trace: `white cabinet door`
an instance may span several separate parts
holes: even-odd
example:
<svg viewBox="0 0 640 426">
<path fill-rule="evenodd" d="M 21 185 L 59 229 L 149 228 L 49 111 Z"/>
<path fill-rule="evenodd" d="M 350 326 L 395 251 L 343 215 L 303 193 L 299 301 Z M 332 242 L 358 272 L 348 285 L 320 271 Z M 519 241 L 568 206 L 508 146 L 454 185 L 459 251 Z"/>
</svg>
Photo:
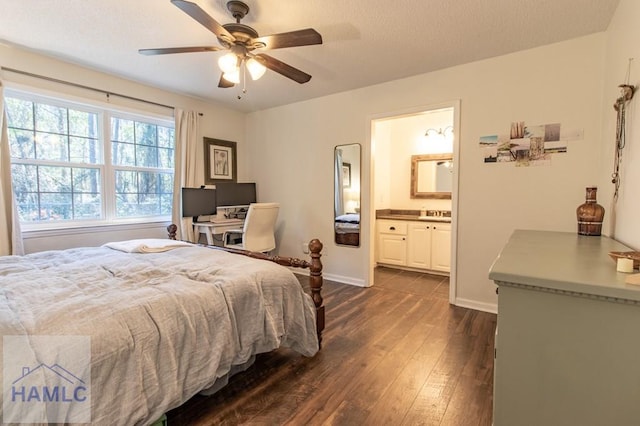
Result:
<svg viewBox="0 0 640 426">
<path fill-rule="evenodd" d="M 437 223 L 432 225 L 431 234 L 432 251 L 431 254 L 431 267 L 430 269 L 439 271 L 448 272 L 450 271 L 451 251 L 451 224 L 447 223 Z"/>
<path fill-rule="evenodd" d="M 407 243 L 405 235 L 399 235 L 380 233 L 378 241 L 378 262 L 393 265 L 403 266 L 406 265 L 406 251 Z"/>
<path fill-rule="evenodd" d="M 391 265 L 402 266 L 406 266 L 407 236 L 407 222 L 396 220 L 377 220 L 378 237 L 377 242 L 377 262 Z"/>
<path fill-rule="evenodd" d="M 432 244 L 431 223 L 410 223 L 408 233 L 408 249 L 407 266 L 416 268 L 431 269 Z"/>
</svg>

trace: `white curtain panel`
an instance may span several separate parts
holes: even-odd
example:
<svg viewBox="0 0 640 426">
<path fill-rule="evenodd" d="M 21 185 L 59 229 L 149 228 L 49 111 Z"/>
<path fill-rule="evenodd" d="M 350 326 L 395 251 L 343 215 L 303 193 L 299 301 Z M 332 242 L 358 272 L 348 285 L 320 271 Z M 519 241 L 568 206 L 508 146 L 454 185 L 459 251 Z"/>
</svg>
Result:
<svg viewBox="0 0 640 426">
<path fill-rule="evenodd" d="M 0 227 L 2 231 L 0 233 L 0 255 L 23 255 L 24 251 L 19 219 L 12 189 L 10 151 L 7 127 L 7 117 L 4 102 L 4 90 L 2 82 L 0 80 L 0 126 L 1 130 L 0 137 Z"/>
<path fill-rule="evenodd" d="M 190 217 L 182 218 L 181 187 L 195 187 L 197 183 L 196 173 L 198 121 L 198 113 L 194 111 L 184 111 L 180 109 L 175 109 L 175 162 L 174 185 L 172 220 L 178 227 L 176 238 L 182 240 L 191 241 L 196 242 L 192 225 L 193 219 Z"/>
</svg>

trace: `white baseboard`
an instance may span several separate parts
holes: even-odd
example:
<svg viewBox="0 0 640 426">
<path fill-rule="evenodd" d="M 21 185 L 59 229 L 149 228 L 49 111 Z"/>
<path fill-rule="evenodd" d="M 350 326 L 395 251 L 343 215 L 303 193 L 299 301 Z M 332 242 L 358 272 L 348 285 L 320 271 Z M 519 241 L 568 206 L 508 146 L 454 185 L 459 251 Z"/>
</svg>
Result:
<svg viewBox="0 0 640 426">
<path fill-rule="evenodd" d="M 341 283 L 346 284 L 352 285 L 360 287 L 369 287 L 363 279 L 356 279 L 356 278 L 337 275 L 331 274 L 324 274 L 323 272 L 323 277 L 328 280 Z"/>
<path fill-rule="evenodd" d="M 328 274 L 323 272 L 323 279 L 329 280 L 334 282 L 338 282 L 344 284 L 352 285 L 360 287 L 370 287 L 365 285 L 365 281 L 361 279 L 357 279 L 350 277 L 343 276 L 332 274 Z M 298 274 L 302 275 L 309 276 L 309 270 L 300 268 L 288 267 L 294 274 Z"/>
<path fill-rule="evenodd" d="M 498 310 L 497 309 L 497 304 L 495 304 L 480 302 L 468 299 L 456 298 L 454 305 L 461 307 L 477 310 L 490 313 L 497 314 Z"/>
</svg>

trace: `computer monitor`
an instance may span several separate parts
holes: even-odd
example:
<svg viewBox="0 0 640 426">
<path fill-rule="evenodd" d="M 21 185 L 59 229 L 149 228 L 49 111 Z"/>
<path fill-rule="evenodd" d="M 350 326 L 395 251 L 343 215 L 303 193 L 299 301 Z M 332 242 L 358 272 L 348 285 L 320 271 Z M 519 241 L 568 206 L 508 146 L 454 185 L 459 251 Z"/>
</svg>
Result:
<svg viewBox="0 0 640 426">
<path fill-rule="evenodd" d="M 216 183 L 216 202 L 218 207 L 243 207 L 256 202 L 256 183 L 246 183 L 224 182 L 222 183 Z"/>
<path fill-rule="evenodd" d="M 216 196 L 216 189 L 206 188 L 182 188 L 182 217 L 195 217 L 206 215 L 214 215 L 217 213 Z"/>
</svg>

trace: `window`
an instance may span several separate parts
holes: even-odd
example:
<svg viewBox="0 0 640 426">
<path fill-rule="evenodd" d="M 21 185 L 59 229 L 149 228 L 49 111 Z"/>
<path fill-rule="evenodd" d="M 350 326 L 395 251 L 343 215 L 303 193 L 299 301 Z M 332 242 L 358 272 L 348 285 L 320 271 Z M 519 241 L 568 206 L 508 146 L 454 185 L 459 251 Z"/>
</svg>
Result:
<svg viewBox="0 0 640 426">
<path fill-rule="evenodd" d="M 136 115 L 63 101 L 43 98 L 33 95 L 12 92 L 5 97 L 12 168 L 12 181 L 21 222 L 29 224 L 55 223 L 68 224 L 74 223 L 131 221 L 136 219 L 165 218 L 171 214 L 173 186 L 174 144 L 174 130 L 172 121 Z"/>
</svg>

